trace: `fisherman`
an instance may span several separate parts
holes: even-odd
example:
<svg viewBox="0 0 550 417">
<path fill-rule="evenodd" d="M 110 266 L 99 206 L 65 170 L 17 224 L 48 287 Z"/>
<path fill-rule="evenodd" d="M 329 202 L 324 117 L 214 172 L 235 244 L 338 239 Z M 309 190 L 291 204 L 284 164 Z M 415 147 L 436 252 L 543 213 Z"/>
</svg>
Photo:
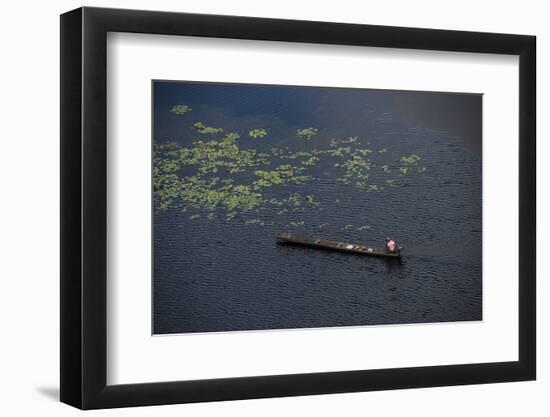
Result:
<svg viewBox="0 0 550 417">
<path fill-rule="evenodd" d="M 393 240 L 388 237 L 386 237 L 385 242 L 385 247 L 387 252 L 392 253 L 397 253 L 398 251 L 397 246 L 394 240 Z"/>
</svg>

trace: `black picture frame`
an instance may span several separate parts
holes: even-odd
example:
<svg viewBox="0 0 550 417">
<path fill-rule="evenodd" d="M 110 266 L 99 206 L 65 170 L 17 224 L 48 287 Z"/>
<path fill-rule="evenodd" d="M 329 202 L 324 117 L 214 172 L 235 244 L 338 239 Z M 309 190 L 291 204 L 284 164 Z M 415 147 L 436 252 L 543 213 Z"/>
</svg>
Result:
<svg viewBox="0 0 550 417">
<path fill-rule="evenodd" d="M 84 7 L 61 15 L 61 358 L 61 401 L 82 409 L 90 409 L 320 394 L 533 380 L 536 376 L 536 118 L 536 38 L 532 36 L 439 30 L 226 16 L 95 8 Z M 363 46 L 519 55 L 519 361 L 505 362 L 282 375 L 119 385 L 107 386 L 107 284 L 107 174 L 106 49 L 108 32 L 122 32 Z"/>
</svg>

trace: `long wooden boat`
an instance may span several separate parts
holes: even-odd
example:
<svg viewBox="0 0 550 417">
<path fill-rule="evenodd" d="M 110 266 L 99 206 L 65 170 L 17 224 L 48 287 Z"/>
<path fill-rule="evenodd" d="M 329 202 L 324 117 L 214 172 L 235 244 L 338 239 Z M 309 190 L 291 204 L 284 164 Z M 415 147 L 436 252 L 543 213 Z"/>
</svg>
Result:
<svg viewBox="0 0 550 417">
<path fill-rule="evenodd" d="M 284 244 L 289 244 L 305 246 L 314 248 L 338 251 L 370 256 L 401 259 L 401 254 L 399 250 L 394 253 L 389 252 L 384 248 L 341 242 L 330 240 L 299 236 L 289 233 L 278 233 L 276 235 L 277 243 Z"/>
</svg>

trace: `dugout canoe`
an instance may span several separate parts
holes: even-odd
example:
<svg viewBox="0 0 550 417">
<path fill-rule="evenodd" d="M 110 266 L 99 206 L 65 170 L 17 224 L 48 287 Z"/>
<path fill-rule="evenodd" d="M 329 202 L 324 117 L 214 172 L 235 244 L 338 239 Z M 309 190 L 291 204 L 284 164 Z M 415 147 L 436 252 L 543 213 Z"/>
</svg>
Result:
<svg viewBox="0 0 550 417">
<path fill-rule="evenodd" d="M 399 259 L 401 258 L 401 254 L 399 250 L 395 253 L 391 253 L 383 248 L 358 244 L 342 242 L 324 239 L 299 236 L 289 233 L 279 233 L 275 235 L 277 243 L 282 244 L 287 244 L 305 246 L 313 248 L 337 251 L 357 254 L 362 255 Z"/>
</svg>

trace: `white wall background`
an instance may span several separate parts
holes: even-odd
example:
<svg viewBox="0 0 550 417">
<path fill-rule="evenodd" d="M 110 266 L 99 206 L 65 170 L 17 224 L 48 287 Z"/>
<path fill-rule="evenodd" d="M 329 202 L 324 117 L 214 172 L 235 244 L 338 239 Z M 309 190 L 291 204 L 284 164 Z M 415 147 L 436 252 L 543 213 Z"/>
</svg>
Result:
<svg viewBox="0 0 550 417">
<path fill-rule="evenodd" d="M 78 411 L 58 402 L 59 277 L 59 167 L 59 14 L 82 5 L 79 1 L 61 0 L 54 3 L 31 1 L 11 2 L 3 5 L 1 25 L 0 106 L 1 123 L 0 180 L 2 195 L 0 210 L 0 321 L 2 333 L 0 348 L 0 414 L 8 416 L 29 415 L 75 416 Z M 538 381 L 534 382 L 275 399 L 98 411 L 94 415 L 168 416 L 173 415 L 206 416 L 222 415 L 227 416 L 332 415 L 336 414 L 355 415 L 460 416 L 485 414 L 503 416 L 521 415 L 542 416 L 550 413 L 550 361 L 547 357 L 550 341 L 550 327 L 545 324 L 550 314 L 550 303 L 544 302 L 550 295 L 550 284 L 545 279 L 550 269 L 541 256 L 550 249 L 550 223 L 540 214 L 550 208 L 549 191 L 543 192 L 543 186 L 549 178 L 550 168 L 541 164 L 550 157 L 550 148 L 542 140 L 549 128 L 543 117 L 550 88 L 545 78 L 550 57 L 550 29 L 545 2 L 533 0 L 513 1 L 479 1 L 463 0 L 459 2 L 390 0 L 368 3 L 349 0 L 333 2 L 286 0 L 263 2 L 255 0 L 203 0 L 199 2 L 127 0 L 117 1 L 88 1 L 85 5 L 285 18 L 531 34 L 538 36 L 539 238 L 539 261 L 538 310 L 539 352 Z"/>
</svg>

